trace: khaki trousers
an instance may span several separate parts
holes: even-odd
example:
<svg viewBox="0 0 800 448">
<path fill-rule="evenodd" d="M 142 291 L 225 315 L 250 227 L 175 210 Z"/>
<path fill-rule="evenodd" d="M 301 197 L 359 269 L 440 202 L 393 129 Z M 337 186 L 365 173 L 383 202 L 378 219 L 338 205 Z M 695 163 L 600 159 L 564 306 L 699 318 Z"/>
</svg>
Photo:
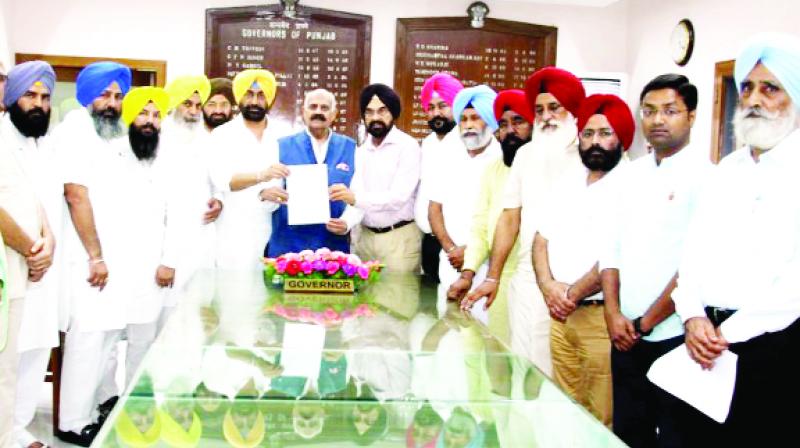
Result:
<svg viewBox="0 0 800 448">
<path fill-rule="evenodd" d="M 422 233 L 415 224 L 411 223 L 400 228 L 383 233 L 375 233 L 361 225 L 354 246 L 354 252 L 364 261 L 377 260 L 384 264 L 388 272 L 399 273 L 406 273 L 411 272 L 417 275 L 420 271 L 421 261 L 421 243 Z"/>
<path fill-rule="evenodd" d="M 553 369 L 553 379 L 561 388 L 589 411 L 606 426 L 611 427 L 612 419 L 612 384 L 610 354 L 611 345 L 604 316 L 604 309 L 602 305 L 585 305 L 577 308 L 564 323 L 553 320 L 551 324 L 550 340 Z"/>
</svg>

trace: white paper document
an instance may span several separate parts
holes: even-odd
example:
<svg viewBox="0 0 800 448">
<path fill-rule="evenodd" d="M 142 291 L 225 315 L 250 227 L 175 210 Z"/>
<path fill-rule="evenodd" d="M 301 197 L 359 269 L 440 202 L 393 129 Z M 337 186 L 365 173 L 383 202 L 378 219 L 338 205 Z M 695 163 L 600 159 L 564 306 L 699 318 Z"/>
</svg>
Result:
<svg viewBox="0 0 800 448">
<path fill-rule="evenodd" d="M 307 164 L 305 165 L 293 165 L 289 166 L 290 173 L 286 180 L 286 189 L 289 197 L 287 202 L 288 214 L 288 225 L 325 224 L 330 218 L 330 212 L 328 186 L 328 166 L 324 164 Z"/>
<path fill-rule="evenodd" d="M 694 407 L 716 421 L 721 423 L 725 421 L 729 412 L 735 385 L 736 375 L 737 355 L 729 350 L 725 350 L 715 361 L 714 366 L 711 370 L 703 370 L 700 365 L 690 358 L 686 346 L 682 344 L 654 362 L 647 375 L 651 382 Z"/>
<path fill-rule="evenodd" d="M 281 356 L 282 376 L 295 376 L 311 378 L 316 378 L 319 372 L 325 336 L 325 327 L 320 325 L 292 323 L 285 324 Z"/>
</svg>

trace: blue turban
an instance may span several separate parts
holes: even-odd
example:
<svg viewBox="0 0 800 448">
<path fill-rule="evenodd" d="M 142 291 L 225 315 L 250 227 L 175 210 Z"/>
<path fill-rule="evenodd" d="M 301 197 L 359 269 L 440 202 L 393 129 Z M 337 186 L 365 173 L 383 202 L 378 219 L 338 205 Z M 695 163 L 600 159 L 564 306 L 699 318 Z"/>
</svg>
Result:
<svg viewBox="0 0 800 448">
<path fill-rule="evenodd" d="M 53 69 L 48 63 L 41 61 L 30 61 L 14 66 L 8 73 L 5 88 L 4 104 L 7 108 L 10 107 L 38 81 L 42 82 L 49 90 L 51 94 L 53 91 L 56 77 Z"/>
<path fill-rule="evenodd" d="M 756 65 L 760 62 L 778 79 L 792 100 L 795 108 L 800 109 L 800 39 L 793 35 L 776 33 L 763 33 L 755 36 L 749 40 L 736 60 L 734 73 L 737 89 L 741 89 L 741 84 Z"/>
<path fill-rule="evenodd" d="M 465 88 L 458 93 L 453 101 L 453 113 L 455 121 L 459 124 L 462 113 L 470 103 L 493 132 L 498 128 L 498 124 L 494 114 L 493 106 L 497 93 L 489 87 L 485 85 L 479 85 L 473 87 Z"/>
<path fill-rule="evenodd" d="M 76 82 L 76 97 L 81 105 L 86 106 L 92 103 L 110 85 L 114 82 L 116 82 L 124 95 L 130 90 L 132 77 L 130 68 L 124 65 L 114 62 L 104 61 L 90 64 L 85 67 L 78 75 Z"/>
</svg>

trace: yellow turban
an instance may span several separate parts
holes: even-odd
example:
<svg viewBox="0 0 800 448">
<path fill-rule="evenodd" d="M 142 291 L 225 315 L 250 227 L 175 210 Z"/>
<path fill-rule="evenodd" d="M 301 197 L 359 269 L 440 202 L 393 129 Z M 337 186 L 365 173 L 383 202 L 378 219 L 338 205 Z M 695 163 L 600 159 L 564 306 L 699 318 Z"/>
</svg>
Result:
<svg viewBox="0 0 800 448">
<path fill-rule="evenodd" d="M 154 420 L 152 426 L 143 433 L 137 428 L 124 408 L 119 414 L 114 425 L 118 439 L 127 446 L 138 448 L 144 448 L 152 446 L 160 439 L 162 425 L 159 412 L 155 412 Z"/>
<path fill-rule="evenodd" d="M 153 102 L 161 113 L 162 118 L 167 115 L 169 104 L 169 96 L 164 89 L 157 87 L 151 87 L 139 87 L 131 89 L 124 98 L 122 104 L 122 118 L 125 124 L 129 126 L 148 103 Z"/>
<path fill-rule="evenodd" d="M 199 417 L 197 413 L 193 411 L 192 418 L 192 423 L 188 431 L 187 431 L 166 412 L 159 409 L 162 425 L 161 438 L 168 446 L 176 448 L 193 448 L 199 444 L 202 433 L 202 425 Z"/>
<path fill-rule="evenodd" d="M 210 95 L 211 86 L 208 78 L 204 75 L 185 75 L 175 79 L 166 86 L 165 90 L 169 94 L 170 100 L 169 109 L 172 110 L 192 96 L 196 91 L 200 96 L 201 104 L 205 103 Z"/>
<path fill-rule="evenodd" d="M 275 76 L 269 71 L 261 69 L 248 69 L 238 73 L 233 80 L 233 91 L 237 103 L 239 103 L 246 93 L 249 88 L 256 82 L 264 93 L 267 101 L 267 106 L 271 106 L 275 99 L 277 86 Z"/>
<path fill-rule="evenodd" d="M 266 430 L 264 417 L 260 409 L 257 413 L 257 417 L 255 423 L 246 436 L 243 436 L 237 427 L 231 414 L 230 408 L 226 413 L 223 423 L 223 434 L 226 441 L 232 446 L 236 448 L 251 448 L 260 445 L 265 436 Z"/>
</svg>

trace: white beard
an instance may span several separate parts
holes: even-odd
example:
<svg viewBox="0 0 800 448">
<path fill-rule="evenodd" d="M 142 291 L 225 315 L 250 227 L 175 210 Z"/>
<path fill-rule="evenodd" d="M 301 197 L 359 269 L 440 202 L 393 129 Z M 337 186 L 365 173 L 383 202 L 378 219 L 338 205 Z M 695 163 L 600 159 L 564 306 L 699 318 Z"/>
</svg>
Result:
<svg viewBox="0 0 800 448">
<path fill-rule="evenodd" d="M 540 121 L 535 124 L 534 131 L 532 135 L 532 144 L 546 148 L 561 149 L 565 148 L 574 141 L 577 137 L 578 132 L 577 125 L 571 114 L 563 122 L 551 121 L 551 123 L 557 123 L 557 129 L 551 129 L 543 130 L 543 125 Z"/>
<path fill-rule="evenodd" d="M 798 113 L 791 105 L 785 113 L 770 113 L 762 109 L 743 108 L 737 108 L 733 119 L 734 131 L 737 143 L 741 145 L 745 145 L 762 150 L 768 150 L 776 146 L 793 131 L 798 127 Z M 757 117 L 748 117 L 749 114 L 757 114 Z"/>
<path fill-rule="evenodd" d="M 492 137 L 492 133 L 490 132 L 488 127 L 484 127 L 483 131 L 478 135 L 474 135 L 464 136 L 462 132 L 461 138 L 467 150 L 475 150 L 484 147 L 488 145 Z"/>
<path fill-rule="evenodd" d="M 181 115 L 176 111 L 173 112 L 173 118 L 174 122 L 185 129 L 192 131 L 197 129 L 202 123 L 202 114 L 193 121 L 188 121 Z"/>
</svg>

